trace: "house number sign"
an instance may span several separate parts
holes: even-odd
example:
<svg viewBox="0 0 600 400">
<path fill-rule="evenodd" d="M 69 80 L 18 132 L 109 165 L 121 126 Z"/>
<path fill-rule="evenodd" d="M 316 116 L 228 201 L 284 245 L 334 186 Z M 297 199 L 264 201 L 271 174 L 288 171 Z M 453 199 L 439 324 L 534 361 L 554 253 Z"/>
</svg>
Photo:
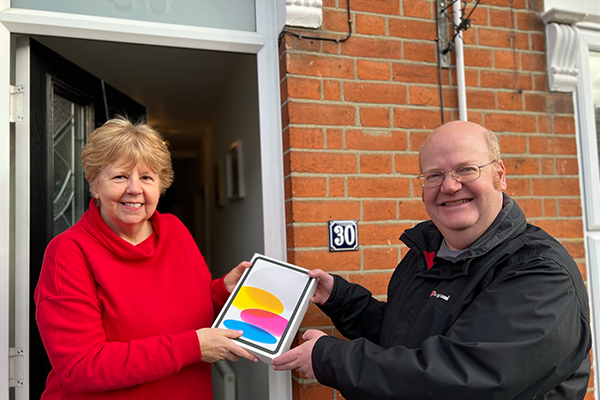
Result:
<svg viewBox="0 0 600 400">
<path fill-rule="evenodd" d="M 330 252 L 345 251 L 353 251 L 358 249 L 357 220 L 331 220 L 329 223 L 329 248 Z"/>
</svg>

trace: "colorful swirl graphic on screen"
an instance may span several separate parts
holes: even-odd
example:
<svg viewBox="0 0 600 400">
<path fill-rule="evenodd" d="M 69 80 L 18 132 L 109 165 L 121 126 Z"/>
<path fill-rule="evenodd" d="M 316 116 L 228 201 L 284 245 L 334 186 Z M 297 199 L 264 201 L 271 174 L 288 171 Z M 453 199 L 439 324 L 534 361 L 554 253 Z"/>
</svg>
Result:
<svg viewBox="0 0 600 400">
<path fill-rule="evenodd" d="M 242 311 L 240 314 L 241 321 L 232 319 L 228 319 L 223 321 L 224 326 L 229 329 L 240 330 L 244 332 L 243 337 L 258 342 L 266 344 L 273 344 L 277 342 L 277 338 L 282 336 L 289 321 L 280 315 L 284 310 L 283 302 L 276 296 L 266 290 L 250 286 L 242 286 L 231 305 Z"/>
</svg>

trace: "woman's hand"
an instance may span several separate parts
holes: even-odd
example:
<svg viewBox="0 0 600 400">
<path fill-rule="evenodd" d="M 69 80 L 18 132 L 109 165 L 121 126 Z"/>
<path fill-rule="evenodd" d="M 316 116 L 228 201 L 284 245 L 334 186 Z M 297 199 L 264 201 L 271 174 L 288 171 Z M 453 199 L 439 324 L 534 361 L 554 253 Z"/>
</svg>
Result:
<svg viewBox="0 0 600 400">
<path fill-rule="evenodd" d="M 231 293 L 237 284 L 242 275 L 247 268 L 251 266 L 251 263 L 244 261 L 230 271 L 224 278 L 224 283 L 227 290 Z"/>
<path fill-rule="evenodd" d="M 202 356 L 202 361 L 212 363 L 217 361 L 226 359 L 235 362 L 239 361 L 240 357 L 256 362 L 258 359 L 251 353 L 233 342 L 231 339 L 237 338 L 243 335 L 241 331 L 216 328 L 204 328 L 196 331 L 199 339 Z"/>
<path fill-rule="evenodd" d="M 320 305 L 324 304 L 329 298 L 333 289 L 334 284 L 334 280 L 333 276 L 325 272 L 320 269 L 309 270 L 308 275 L 313 278 L 318 280 L 317 287 L 315 293 L 311 298 L 310 301 L 315 304 Z"/>
</svg>

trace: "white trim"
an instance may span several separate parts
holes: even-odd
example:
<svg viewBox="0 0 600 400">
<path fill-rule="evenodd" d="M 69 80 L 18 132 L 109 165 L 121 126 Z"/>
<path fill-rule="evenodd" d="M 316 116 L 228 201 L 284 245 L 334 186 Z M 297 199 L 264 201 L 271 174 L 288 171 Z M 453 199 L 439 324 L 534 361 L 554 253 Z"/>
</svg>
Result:
<svg viewBox="0 0 600 400">
<path fill-rule="evenodd" d="M 25 85 L 23 108 L 25 119 L 15 123 L 15 193 L 14 197 L 15 229 L 14 237 L 15 253 L 14 259 L 15 299 L 14 311 L 15 315 L 15 347 L 25 349 L 24 362 L 25 386 L 15 388 L 16 400 L 29 400 L 29 380 L 30 340 L 30 263 L 29 259 L 30 251 L 29 241 L 30 235 L 30 105 L 29 97 L 30 89 L 30 61 L 29 36 L 19 36 L 16 41 L 15 72 L 15 85 Z"/>
<path fill-rule="evenodd" d="M 33 10 L 15 9 L 10 9 L 0 13 L 0 22 L 13 33 L 76 38 L 174 47 L 226 51 L 254 54 L 264 45 L 264 37 L 254 32 L 238 31 L 177 25 L 131 20 Z"/>
<path fill-rule="evenodd" d="M 4 221 L 0 225 L 0 399 L 9 399 L 9 320 L 10 313 L 9 286 L 10 272 L 10 226 L 8 222 L 10 218 L 10 132 L 11 128 L 8 116 L 10 111 L 9 97 L 10 79 L 10 50 L 11 46 L 10 32 L 4 26 L 0 26 L 0 161 L 0 209 L 0 218 Z M 8 6 L 8 0 L 1 0 L 0 7 Z"/>
<path fill-rule="evenodd" d="M 297 27 L 309 28 L 316 29 L 321 27 L 323 18 L 322 13 L 322 6 L 323 8 L 322 0 L 286 0 L 286 25 Z"/>
<path fill-rule="evenodd" d="M 266 44 L 257 55 L 257 66 L 259 94 L 260 136 L 264 235 L 264 255 L 283 261 L 287 261 L 284 198 L 283 146 L 282 141 L 279 77 L 277 16 L 273 7 L 267 7 L 265 2 L 256 1 L 256 24 L 258 33 L 264 35 Z M 292 400 L 292 392 L 291 373 L 287 371 L 275 371 L 269 367 L 269 400 Z"/>
<path fill-rule="evenodd" d="M 579 72 L 576 64 L 577 58 L 579 37 L 577 28 L 569 25 L 551 22 L 546 25 L 546 45 L 547 63 L 548 83 L 550 91 L 567 92 L 572 92 L 576 89 L 578 82 L 577 76 Z"/>
</svg>

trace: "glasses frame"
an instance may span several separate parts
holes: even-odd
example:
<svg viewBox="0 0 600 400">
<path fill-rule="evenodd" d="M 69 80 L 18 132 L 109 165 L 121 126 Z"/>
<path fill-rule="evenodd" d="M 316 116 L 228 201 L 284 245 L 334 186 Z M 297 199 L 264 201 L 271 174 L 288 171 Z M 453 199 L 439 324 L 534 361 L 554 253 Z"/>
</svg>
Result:
<svg viewBox="0 0 600 400">
<path fill-rule="evenodd" d="M 421 173 L 418 177 L 420 185 L 424 188 L 431 188 L 438 187 L 442 185 L 446 177 L 446 173 L 450 172 L 455 180 L 460 183 L 464 183 L 473 181 L 479 179 L 481 175 L 481 168 L 492 164 L 500 160 L 494 160 L 490 162 L 482 165 L 474 164 L 476 163 L 468 164 L 463 164 L 456 167 L 451 170 L 443 171 L 439 170 L 439 171 L 434 170 L 428 172 L 438 172 L 442 175 L 442 179 L 440 180 L 439 184 L 435 185 L 425 185 L 424 180 L 425 174 Z M 478 166 L 478 174 L 476 178 L 465 180 L 460 181 L 456 174 L 456 170 L 463 167 L 468 166 L 472 166 Z"/>
</svg>

